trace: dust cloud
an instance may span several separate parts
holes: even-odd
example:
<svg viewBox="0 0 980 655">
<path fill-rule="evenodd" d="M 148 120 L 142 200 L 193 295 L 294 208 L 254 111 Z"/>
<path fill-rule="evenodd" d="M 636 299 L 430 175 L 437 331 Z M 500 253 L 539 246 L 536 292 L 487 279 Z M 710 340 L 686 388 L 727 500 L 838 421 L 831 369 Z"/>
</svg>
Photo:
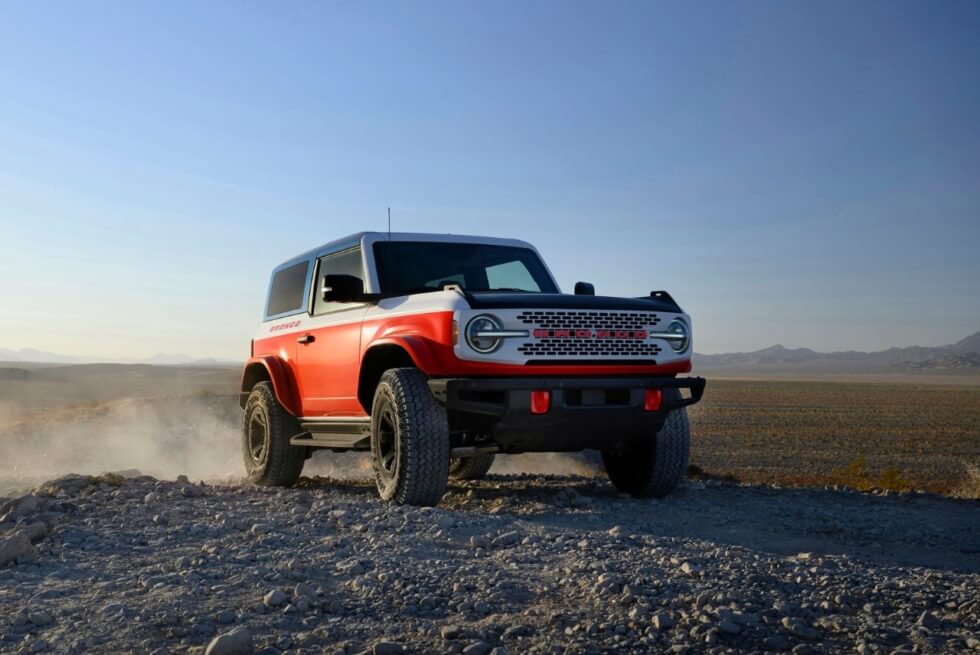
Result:
<svg viewBox="0 0 980 655">
<path fill-rule="evenodd" d="M 245 478 L 241 450 L 241 411 L 233 397 L 201 395 L 192 397 L 132 398 L 25 412 L 9 404 L 0 404 L 0 496 L 10 496 L 50 479 L 70 473 L 94 474 L 121 472 L 131 475 L 142 474 L 168 479 L 184 474 L 193 481 L 237 482 Z M 365 456 L 359 454 L 329 455 L 320 452 L 307 462 L 304 474 L 339 478 L 368 477 L 370 472 Z"/>
<path fill-rule="evenodd" d="M 519 474 L 523 473 L 539 475 L 570 475 L 593 476 L 603 474 L 602 463 L 597 451 L 584 451 L 580 453 L 531 453 L 515 455 L 497 455 L 490 474 Z"/>
<path fill-rule="evenodd" d="M 238 483 L 245 479 L 241 450 L 242 413 L 234 396 L 204 393 L 192 396 L 138 397 L 44 407 L 0 402 L 0 497 L 15 495 L 53 478 L 72 473 L 97 475 L 111 471 L 131 475 L 143 474 L 169 480 L 183 474 L 194 481 Z M 516 455 L 498 455 L 491 474 L 516 474 L 595 475 L 602 472 L 597 456 L 557 453 Z M 346 479 L 371 479 L 370 455 L 364 453 L 334 453 L 320 450 L 305 464 L 304 475 Z"/>
</svg>

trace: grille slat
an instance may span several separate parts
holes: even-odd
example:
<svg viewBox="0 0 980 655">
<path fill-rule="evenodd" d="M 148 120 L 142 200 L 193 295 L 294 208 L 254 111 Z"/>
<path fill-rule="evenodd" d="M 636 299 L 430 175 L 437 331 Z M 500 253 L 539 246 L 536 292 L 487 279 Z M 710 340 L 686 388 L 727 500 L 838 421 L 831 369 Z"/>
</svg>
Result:
<svg viewBox="0 0 980 655">
<path fill-rule="evenodd" d="M 575 328 L 590 329 L 610 329 L 639 330 L 658 325 L 662 321 L 656 313 L 648 312 L 609 312 L 587 311 L 552 311 L 534 310 L 520 313 L 516 318 L 526 325 L 533 325 L 540 328 L 565 329 Z"/>
</svg>

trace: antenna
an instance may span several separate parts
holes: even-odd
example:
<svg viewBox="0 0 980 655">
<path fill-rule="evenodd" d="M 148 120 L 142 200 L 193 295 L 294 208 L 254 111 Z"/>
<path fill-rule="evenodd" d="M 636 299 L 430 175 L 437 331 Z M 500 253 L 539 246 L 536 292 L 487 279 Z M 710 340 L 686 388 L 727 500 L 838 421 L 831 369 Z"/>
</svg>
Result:
<svg viewBox="0 0 980 655">
<path fill-rule="evenodd" d="M 390 205 L 387 209 L 388 219 L 388 240 L 390 243 L 391 237 L 391 210 Z"/>
</svg>

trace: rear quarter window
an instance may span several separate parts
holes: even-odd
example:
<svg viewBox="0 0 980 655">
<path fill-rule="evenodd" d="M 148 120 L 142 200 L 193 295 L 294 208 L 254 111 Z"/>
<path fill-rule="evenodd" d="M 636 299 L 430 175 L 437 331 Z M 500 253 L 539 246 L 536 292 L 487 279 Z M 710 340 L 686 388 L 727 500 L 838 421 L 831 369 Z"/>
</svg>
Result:
<svg viewBox="0 0 980 655">
<path fill-rule="evenodd" d="M 266 318 L 300 311 L 306 308 L 306 286 L 310 262 L 305 261 L 280 270 L 273 275 L 265 312 Z"/>
</svg>

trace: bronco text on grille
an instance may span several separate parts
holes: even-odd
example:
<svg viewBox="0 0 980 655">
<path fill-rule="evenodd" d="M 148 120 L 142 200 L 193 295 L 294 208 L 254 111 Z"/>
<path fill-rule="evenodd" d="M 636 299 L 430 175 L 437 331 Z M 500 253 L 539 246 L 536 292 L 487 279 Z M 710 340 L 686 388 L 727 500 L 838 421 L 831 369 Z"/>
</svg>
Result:
<svg viewBox="0 0 980 655">
<path fill-rule="evenodd" d="M 529 357 L 570 356 L 613 356 L 619 358 L 637 357 L 654 358 L 662 351 L 656 343 L 647 343 L 651 332 L 662 319 L 655 313 L 595 312 L 573 312 L 535 311 L 521 313 L 516 317 L 520 322 L 534 327 L 531 333 L 535 341 L 522 343 L 518 350 Z"/>
<path fill-rule="evenodd" d="M 300 476 L 305 460 L 318 450 L 370 450 L 379 494 L 386 500 L 417 505 L 437 504 L 450 478 L 475 479 L 488 474 L 496 453 L 598 449 L 614 486 L 637 497 L 666 495 L 683 478 L 690 450 L 686 407 L 702 397 L 704 379 L 680 375 L 691 371 L 691 319 L 666 291 L 633 298 L 598 296 L 587 282 L 575 284 L 575 294 L 563 294 L 536 249 L 525 241 L 449 235 L 360 233 L 326 244 L 285 261 L 272 272 L 263 320 L 252 342 L 252 355 L 243 372 L 240 401 L 245 412 L 242 447 L 246 470 L 257 484 L 290 485 Z"/>
</svg>

